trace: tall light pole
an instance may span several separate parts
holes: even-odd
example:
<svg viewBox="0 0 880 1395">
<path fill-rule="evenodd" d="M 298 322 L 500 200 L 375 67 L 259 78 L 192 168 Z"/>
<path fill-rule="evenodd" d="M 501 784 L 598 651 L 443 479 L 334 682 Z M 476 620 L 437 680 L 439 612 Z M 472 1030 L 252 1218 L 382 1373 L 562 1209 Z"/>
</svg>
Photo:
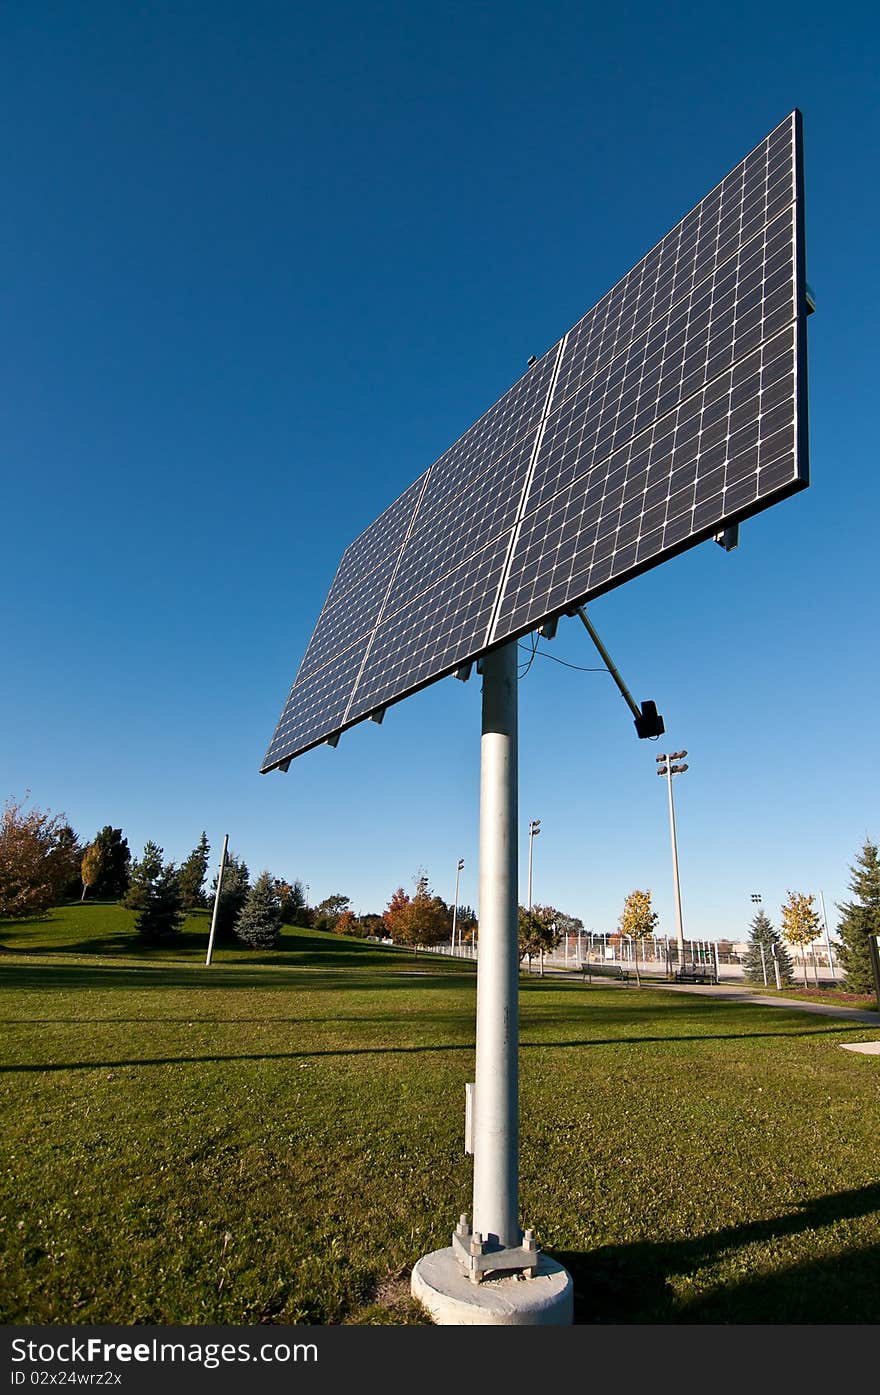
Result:
<svg viewBox="0 0 880 1395">
<path fill-rule="evenodd" d="M 464 867 L 464 858 L 459 858 L 457 862 L 453 916 L 452 931 L 452 951 L 455 952 L 455 948 L 457 917 L 458 900 L 459 894 L 459 881 L 460 873 Z"/>
<path fill-rule="evenodd" d="M 775 942 L 771 941 L 770 945 L 776 989 L 781 991 L 782 985 L 777 952 L 777 946 Z M 762 895 L 758 893 L 751 893 L 751 901 L 756 904 L 762 909 Z M 762 944 L 761 949 L 762 966 L 764 967 L 764 977 L 765 985 L 767 984 L 766 969 L 766 964 L 763 946 Z"/>
<path fill-rule="evenodd" d="M 673 873 L 676 904 L 678 953 L 680 970 L 684 964 L 684 943 L 679 874 L 672 783 L 673 775 L 684 773 L 689 767 L 685 764 L 672 764 L 682 760 L 688 755 L 686 750 L 672 752 L 668 758 L 664 753 L 656 757 L 658 774 L 667 778 L 670 822 Z"/>
<path fill-rule="evenodd" d="M 528 884 L 527 901 L 529 913 L 531 912 L 532 904 L 532 881 L 533 859 L 533 846 L 534 838 L 540 834 L 541 819 L 537 820 L 532 820 L 529 825 L 529 847 L 528 870 Z"/>
</svg>

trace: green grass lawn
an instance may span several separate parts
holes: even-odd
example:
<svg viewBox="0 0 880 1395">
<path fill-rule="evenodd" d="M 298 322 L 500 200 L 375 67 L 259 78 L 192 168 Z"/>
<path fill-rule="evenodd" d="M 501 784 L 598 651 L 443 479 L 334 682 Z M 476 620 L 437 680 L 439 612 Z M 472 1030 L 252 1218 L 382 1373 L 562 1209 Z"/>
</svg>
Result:
<svg viewBox="0 0 880 1395">
<path fill-rule="evenodd" d="M 0 1299 L 5 1323 L 389 1323 L 427 1320 L 407 1298 L 409 1268 L 422 1253 L 446 1245 L 460 1211 L 470 1211 L 471 1161 L 462 1154 L 464 1084 L 473 1077 L 475 978 L 472 965 L 295 930 L 270 954 L 221 947 L 210 970 L 203 967 L 209 917 L 193 916 L 174 951 L 139 951 L 131 934 L 131 914 L 114 905 L 59 908 L 49 920 L 0 925 L 3 1106 Z M 880 1037 L 879 1030 L 837 1019 L 680 993 L 522 977 L 522 1218 L 574 1275 L 579 1323 L 874 1323 L 880 1307 L 880 1187 L 875 1156 L 880 1113 L 880 1059 L 839 1050 L 841 1043 Z"/>
</svg>

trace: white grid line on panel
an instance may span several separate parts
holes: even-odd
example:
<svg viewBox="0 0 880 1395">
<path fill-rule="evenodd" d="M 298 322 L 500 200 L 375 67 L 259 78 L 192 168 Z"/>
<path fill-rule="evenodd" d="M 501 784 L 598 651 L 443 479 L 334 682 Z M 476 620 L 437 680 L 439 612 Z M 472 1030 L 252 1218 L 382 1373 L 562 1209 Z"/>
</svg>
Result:
<svg viewBox="0 0 880 1395">
<path fill-rule="evenodd" d="M 571 331 L 572 362 L 563 366 L 556 401 L 561 402 L 584 382 L 572 378 L 575 357 L 590 367 L 588 380 L 606 370 L 612 356 L 606 343 L 606 331 L 613 309 L 619 319 L 629 307 L 629 296 L 637 272 L 652 285 L 650 310 L 646 314 L 636 294 L 623 342 L 628 346 L 644 332 L 656 310 L 664 269 L 664 259 L 670 259 L 673 237 L 677 240 L 672 258 L 673 277 L 665 297 L 665 310 L 669 310 L 685 293 L 692 293 L 714 269 L 705 251 L 710 240 L 718 257 L 722 244 L 721 232 L 724 227 L 724 260 L 736 250 L 737 245 L 725 223 L 724 206 L 737 188 L 740 200 L 745 197 L 746 181 L 763 159 L 765 172 L 769 153 L 786 133 L 789 141 L 786 151 L 786 163 L 792 153 L 790 147 L 794 132 L 794 119 L 790 116 L 748 156 L 658 244 Z M 767 211 L 765 177 L 765 203 L 761 212 L 753 214 L 747 237 L 759 233 Z M 690 257 L 681 259 L 681 248 L 693 231 Z M 586 333 L 588 349 L 580 355 L 581 339 Z M 738 211 L 738 231 L 747 232 Z M 619 336 L 619 325 L 616 320 L 615 335 Z M 615 296 L 623 296 L 618 307 Z"/>
<path fill-rule="evenodd" d="M 584 450 L 585 432 L 590 424 L 589 411 L 584 412 L 580 425 L 571 398 L 569 404 L 551 415 L 545 439 L 549 443 L 549 455 L 547 461 L 538 460 L 529 504 L 536 507 L 578 477 L 574 470 L 584 474 L 600 470 L 602 463 L 592 450 Z M 738 313 L 739 302 L 735 293 L 731 299 L 729 345 L 722 358 L 718 353 L 717 335 L 714 340 L 705 332 L 703 344 L 694 343 L 700 359 L 701 392 L 712 378 L 707 375 L 711 363 L 715 378 L 739 352 L 746 352 L 740 339 L 746 330 L 756 343 L 760 341 L 762 329 L 766 332 L 767 320 L 762 318 L 763 302 L 760 296 L 755 306 L 749 309 L 750 319 L 741 320 Z M 654 427 L 690 398 L 683 396 L 685 359 L 674 368 L 676 376 L 662 394 L 657 396 L 663 384 L 662 371 L 644 414 Z M 768 262 L 762 247 L 759 256 L 751 243 L 748 258 L 757 269 L 751 278 L 759 289 L 763 286 Z M 791 279 L 791 210 L 788 214 L 779 216 L 786 226 L 786 239 L 782 249 L 788 259 L 787 278 Z M 592 441 L 596 441 L 596 424 L 605 408 L 605 403 L 593 412 Z M 644 390 L 646 369 L 644 360 L 638 360 L 640 390 Z M 773 245 L 778 258 L 773 270 L 779 275 L 778 226 L 775 230 Z M 783 318 L 787 323 L 794 315 L 795 309 L 790 299 Z M 620 448 L 615 439 L 611 438 L 613 447 L 604 458 L 609 458 Z M 667 407 L 660 415 L 660 405 L 666 401 L 673 401 L 676 407 Z M 563 469 L 566 457 L 574 463 Z M 710 329 L 710 319 L 706 318 L 706 331 Z M 716 350 L 714 358 L 709 355 L 712 348 Z M 654 355 L 659 365 L 663 360 Z M 560 429 L 564 434 L 560 443 Z M 695 376 L 689 371 L 688 379 Z"/>
<path fill-rule="evenodd" d="M 420 491 L 428 472 L 427 470 L 396 499 L 347 547 L 340 561 L 325 604 L 333 604 L 352 589 L 372 570 L 402 545 L 402 532 L 394 532 L 401 518 L 412 522 Z"/>
<path fill-rule="evenodd" d="M 401 550 L 396 559 L 395 563 L 382 604 L 373 628 L 369 635 L 363 660 L 351 690 L 346 708 L 346 717 L 350 707 L 361 676 L 368 659 L 378 626 L 381 622 L 382 611 L 393 586 L 395 577 L 406 545 L 406 537 Z M 407 539 L 412 530 L 418 510 L 418 502 L 407 532 Z M 430 469 L 425 475 L 419 500 L 420 503 L 430 473 Z"/>
<path fill-rule="evenodd" d="M 541 421 L 536 437 L 534 449 L 525 480 L 502 572 L 489 616 L 483 648 L 490 644 L 495 627 L 499 607 L 504 591 L 522 520 L 526 510 L 529 492 L 547 421 L 551 410 L 560 367 L 563 357 L 568 336 L 563 336 L 558 345 L 558 351 Z"/>
<path fill-rule="evenodd" d="M 356 719 L 385 702 L 401 696 L 445 667 L 455 666 L 460 655 L 471 653 L 481 642 L 495 589 L 489 582 L 501 570 L 506 550 L 507 537 L 502 534 L 456 569 L 441 578 L 379 627 L 368 670 L 364 668 L 350 706 L 348 720 Z"/>
</svg>

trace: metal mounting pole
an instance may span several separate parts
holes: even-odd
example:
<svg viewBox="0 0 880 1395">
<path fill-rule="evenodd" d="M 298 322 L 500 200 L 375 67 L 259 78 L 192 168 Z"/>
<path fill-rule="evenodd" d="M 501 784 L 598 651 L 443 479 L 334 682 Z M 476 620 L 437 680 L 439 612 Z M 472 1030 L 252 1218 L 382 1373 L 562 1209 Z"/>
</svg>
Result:
<svg viewBox="0 0 880 1395">
<path fill-rule="evenodd" d="M 453 1236 L 453 1251 L 473 1283 L 480 1283 L 487 1273 L 517 1269 L 534 1278 L 540 1257 L 532 1231 L 519 1228 L 518 1028 L 519 960 L 518 934 L 517 781 L 517 647 L 513 641 L 483 656 L 480 819 L 479 930 L 477 969 L 476 1073 L 473 1095 L 472 1138 L 474 1161 L 472 1226 L 463 1214 Z"/>
<path fill-rule="evenodd" d="M 521 1237 L 518 1219 L 518 1037 L 517 810 L 517 648 L 511 642 L 483 657 L 480 828 L 479 906 L 480 933 L 478 958 L 473 1207 L 473 1233 L 486 1241 L 507 1248 L 519 1247 Z"/>
<path fill-rule="evenodd" d="M 572 1317 L 573 1286 L 570 1276 L 558 1262 L 539 1252 L 533 1231 L 519 1227 L 518 1028 L 519 961 L 518 938 L 517 779 L 517 643 L 510 642 L 483 656 L 479 890 L 479 930 L 477 970 L 476 1081 L 466 1092 L 465 1150 L 474 1157 L 472 1225 L 462 1213 L 449 1248 L 425 1256 L 414 1265 L 411 1289 L 439 1322 L 531 1325 L 568 1324 Z M 494 1292 L 487 1293 L 479 1286 L 484 1278 L 492 1277 Z M 470 1282 L 462 1284 L 462 1269 Z"/>
<path fill-rule="evenodd" d="M 205 964 L 210 967 L 212 960 L 212 955 L 223 875 L 227 858 L 228 832 L 224 837 L 223 846 L 217 880 L 217 886 L 208 943 L 207 954 Z"/>
</svg>

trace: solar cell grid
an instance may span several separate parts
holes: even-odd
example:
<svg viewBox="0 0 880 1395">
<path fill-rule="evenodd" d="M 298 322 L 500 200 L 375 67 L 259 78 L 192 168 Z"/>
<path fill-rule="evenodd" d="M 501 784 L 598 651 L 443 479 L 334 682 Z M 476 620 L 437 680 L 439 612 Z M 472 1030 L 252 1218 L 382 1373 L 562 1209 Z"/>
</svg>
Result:
<svg viewBox="0 0 880 1395">
<path fill-rule="evenodd" d="M 796 381 L 792 355 L 795 335 L 790 327 L 723 374 L 672 415 L 617 452 L 607 466 L 580 477 L 525 517 L 520 531 L 493 640 L 518 631 L 527 616 L 566 608 L 573 598 L 605 585 L 612 577 L 665 553 L 700 529 L 719 526 L 764 493 L 794 481 L 794 413 Z M 783 467 L 770 471 L 773 461 L 781 461 Z"/>
<path fill-rule="evenodd" d="M 555 347 L 537 363 L 486 413 L 451 447 L 431 466 L 425 500 L 422 507 L 441 502 L 461 490 L 469 479 L 486 468 L 487 462 L 502 456 L 526 433 L 537 428 L 545 408 L 548 389 L 559 347 Z"/>
<path fill-rule="evenodd" d="M 784 213 L 764 244 L 744 249 L 718 278 L 705 284 L 635 345 L 620 374 L 592 380 L 550 414 L 529 497 L 529 507 L 536 507 L 580 473 L 586 472 L 683 399 L 690 397 L 707 378 L 711 379 L 793 315 L 791 218 Z"/>
<path fill-rule="evenodd" d="M 466 491 L 446 501 L 441 509 L 420 509 L 416 528 L 408 540 L 385 607 L 385 616 L 391 615 L 408 597 L 416 595 L 434 580 L 456 567 L 468 556 L 475 556 L 498 532 L 509 531 L 515 520 L 524 481 L 534 450 L 536 433 L 533 429 L 506 455 L 482 472 Z"/>
<path fill-rule="evenodd" d="M 342 725 L 350 698 L 367 648 L 368 636 L 364 635 L 350 648 L 336 655 L 307 678 L 297 683 L 289 696 L 263 763 L 264 770 L 279 763 L 296 751 L 302 750 L 324 739 Z"/>
<path fill-rule="evenodd" d="M 507 640 L 806 484 L 804 274 L 799 115 L 793 112 L 346 550 L 263 766 L 264 770 Z"/>
<path fill-rule="evenodd" d="M 507 535 L 502 535 L 465 563 L 438 580 L 378 627 L 365 669 L 358 682 L 345 718 L 347 722 L 366 715 L 398 696 L 401 683 L 418 684 L 440 669 L 452 668 L 482 646 L 507 551 Z"/>
<path fill-rule="evenodd" d="M 369 633 L 377 621 L 401 552 L 399 548 L 388 556 L 331 604 L 329 598 L 322 611 L 297 675 L 297 684 L 324 664 L 336 653 L 349 647 L 359 636 Z"/>
<path fill-rule="evenodd" d="M 348 591 L 377 565 L 402 546 L 423 490 L 427 472 L 424 473 L 366 529 L 348 547 L 344 553 L 325 604 L 331 604 Z"/>
</svg>

